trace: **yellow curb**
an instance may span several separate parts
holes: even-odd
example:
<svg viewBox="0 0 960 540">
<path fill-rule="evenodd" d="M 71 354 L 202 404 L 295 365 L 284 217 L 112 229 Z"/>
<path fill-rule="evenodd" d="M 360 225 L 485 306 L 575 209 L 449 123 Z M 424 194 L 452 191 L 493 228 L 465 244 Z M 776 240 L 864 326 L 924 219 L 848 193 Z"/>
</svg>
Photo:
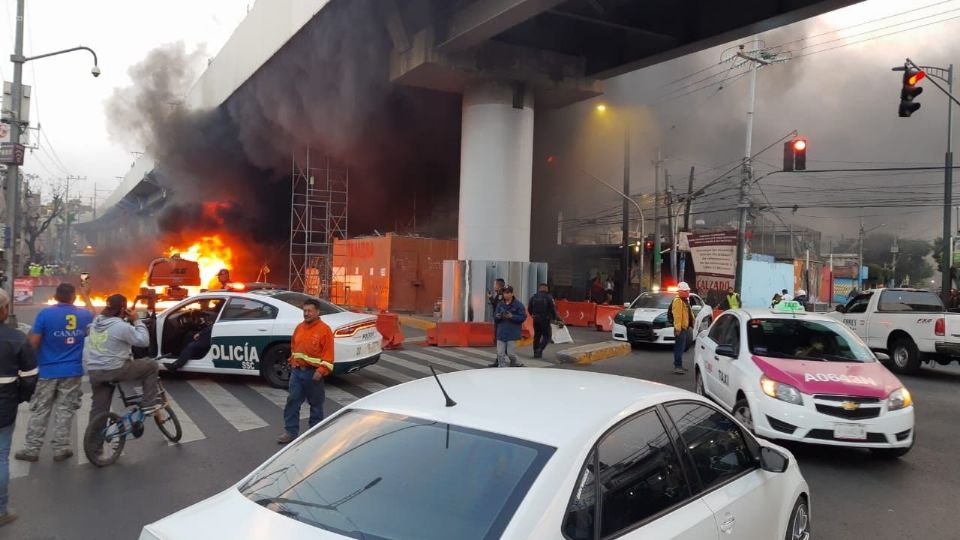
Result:
<svg viewBox="0 0 960 540">
<path fill-rule="evenodd" d="M 560 351 L 556 354 L 558 359 L 561 363 L 574 363 L 580 365 L 588 365 L 600 361 L 611 358 L 629 355 L 631 351 L 630 343 L 618 342 L 608 342 L 601 344 L 592 344 L 595 345 L 604 345 L 593 350 L 575 350 L 581 347 L 576 347 Z"/>
<path fill-rule="evenodd" d="M 401 325 L 408 326 L 422 330 L 429 330 L 434 328 L 437 326 L 436 322 L 409 316 L 399 315 L 398 318 Z"/>
</svg>

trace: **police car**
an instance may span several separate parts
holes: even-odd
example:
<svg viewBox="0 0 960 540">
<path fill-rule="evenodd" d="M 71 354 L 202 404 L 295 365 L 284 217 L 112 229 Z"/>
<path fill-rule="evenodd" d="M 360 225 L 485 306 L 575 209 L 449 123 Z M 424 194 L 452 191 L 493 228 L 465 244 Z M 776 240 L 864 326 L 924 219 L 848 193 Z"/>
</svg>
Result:
<svg viewBox="0 0 960 540">
<path fill-rule="evenodd" d="M 675 337 L 673 328 L 668 321 L 668 311 L 673 300 L 677 296 L 676 287 L 670 287 L 664 292 L 644 292 L 625 309 L 619 312 L 614 318 L 612 326 L 612 336 L 614 340 L 627 341 L 633 344 L 673 344 Z M 702 298 L 695 294 L 690 294 L 689 299 L 695 322 L 693 329 L 694 336 L 709 326 L 712 319 L 712 308 L 706 305 Z M 689 340 L 692 346 L 693 340 Z"/>
<path fill-rule="evenodd" d="M 387 388 L 344 407 L 279 451 L 245 478 L 217 495 L 144 527 L 139 540 L 367 539 L 418 540 L 476 539 L 537 540 L 615 538 L 626 540 L 778 539 L 809 539 L 811 522 L 810 491 L 792 454 L 775 444 L 757 439 L 727 414 L 700 396 L 670 386 L 613 375 L 565 370 L 519 368 L 508 370 L 471 370 L 430 377 Z"/>
<path fill-rule="evenodd" d="M 261 289 L 247 292 L 210 291 L 185 299 L 146 321 L 151 330 L 151 345 L 149 353 L 164 365 L 174 362 L 196 333 L 212 326 L 211 348 L 203 358 L 189 361 L 180 371 L 191 372 L 260 375 L 275 387 L 286 387 L 289 376 L 290 339 L 295 328 L 303 319 L 302 305 L 311 297 L 303 293 L 274 289 Z M 335 374 L 352 372 L 378 361 L 382 344 L 382 335 L 376 330 L 376 317 L 351 312 L 321 299 L 321 318 L 335 334 Z"/>
<path fill-rule="evenodd" d="M 894 458 L 905 455 L 914 444 L 914 412 L 910 393 L 896 377 L 882 365 L 866 345 L 842 323 L 825 316 L 806 312 L 799 303 L 787 300 L 773 309 L 743 309 L 727 311 L 698 336 L 695 354 L 696 392 L 710 397 L 733 413 L 738 420 L 761 437 L 819 444 L 869 448 L 878 456 Z"/>
</svg>

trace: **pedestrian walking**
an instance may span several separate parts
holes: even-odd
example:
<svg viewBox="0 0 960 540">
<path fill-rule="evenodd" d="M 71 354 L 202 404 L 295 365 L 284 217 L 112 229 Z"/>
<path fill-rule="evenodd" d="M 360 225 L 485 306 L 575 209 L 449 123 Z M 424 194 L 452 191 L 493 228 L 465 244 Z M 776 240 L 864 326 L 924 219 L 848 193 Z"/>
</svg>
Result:
<svg viewBox="0 0 960 540">
<path fill-rule="evenodd" d="M 517 361 L 516 343 L 521 337 L 523 323 L 527 317 L 526 310 L 522 303 L 515 298 L 512 285 L 503 288 L 503 302 L 497 308 L 495 319 L 501 321 L 496 327 L 497 351 L 497 367 L 524 367 Z"/>
<path fill-rule="evenodd" d="M 528 306 L 529 312 L 533 319 L 534 335 L 533 342 L 534 358 L 541 358 L 546 347 L 551 342 L 552 334 L 551 323 L 560 321 L 555 302 L 549 291 L 549 287 L 545 282 L 538 285 L 538 292 L 531 297 Z"/>
<path fill-rule="evenodd" d="M 285 431 L 277 439 L 278 444 L 286 444 L 294 440 L 299 434 L 300 423 L 299 414 L 305 400 L 309 403 L 310 411 L 308 425 L 312 427 L 324 419 L 323 407 L 325 398 L 324 378 L 334 371 L 334 336 L 329 326 L 320 319 L 320 301 L 310 298 L 303 303 L 303 321 L 295 329 L 291 340 L 290 375 L 288 386 L 288 395 L 284 410 Z"/>
<path fill-rule="evenodd" d="M 684 374 L 688 371 L 683 367 L 683 356 L 692 337 L 693 315 L 689 300 L 690 288 L 686 282 L 680 282 L 677 287 L 677 295 L 672 302 L 668 314 L 668 320 L 673 325 L 675 337 L 674 346 L 674 374 Z"/>
<path fill-rule="evenodd" d="M 88 327 L 93 321 L 93 308 L 86 285 L 81 285 L 81 293 L 88 310 L 74 306 L 77 295 L 75 287 L 68 283 L 61 283 L 56 289 L 54 297 L 58 303 L 42 310 L 38 313 L 28 339 L 30 344 L 37 352 L 39 379 L 30 407 L 32 412 L 27 429 L 24 448 L 14 454 L 17 460 L 32 462 L 38 461 L 51 414 L 53 419 L 51 443 L 54 461 L 60 462 L 74 456 L 70 446 L 72 425 L 75 412 L 79 407 L 82 395 L 80 384 L 84 370 L 82 356 L 85 337 Z"/>
<path fill-rule="evenodd" d="M 500 321 L 495 317 L 497 308 L 503 301 L 503 290 L 505 287 L 505 280 L 501 278 L 496 278 L 494 282 L 494 287 L 492 291 L 488 291 L 487 295 L 488 301 L 491 306 L 491 313 L 493 317 L 494 327 L 494 334 L 496 335 L 498 326 Z M 493 363 L 488 365 L 488 367 L 496 367 L 499 365 L 495 360 Z"/>
<path fill-rule="evenodd" d="M 8 506 L 9 458 L 14 428 L 19 404 L 30 400 L 37 384 L 38 372 L 33 349 L 29 346 L 25 334 L 5 324 L 9 314 L 10 299 L 5 291 L 0 290 L 0 526 L 7 525 L 16 519 L 17 513 Z"/>
</svg>

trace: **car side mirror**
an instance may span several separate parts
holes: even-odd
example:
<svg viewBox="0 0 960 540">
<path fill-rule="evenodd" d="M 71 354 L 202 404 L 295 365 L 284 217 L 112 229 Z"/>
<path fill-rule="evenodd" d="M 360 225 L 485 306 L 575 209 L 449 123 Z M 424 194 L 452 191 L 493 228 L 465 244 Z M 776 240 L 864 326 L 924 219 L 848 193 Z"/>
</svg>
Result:
<svg viewBox="0 0 960 540">
<path fill-rule="evenodd" d="M 629 308 L 631 304 L 628 302 L 629 303 L 624 303 L 623 305 L 625 308 Z"/>
<path fill-rule="evenodd" d="M 835 308 L 837 312 L 844 313 L 845 311 L 845 307 L 843 304 L 839 304 Z"/>
<path fill-rule="evenodd" d="M 727 357 L 731 358 L 735 358 L 738 356 L 736 351 L 734 350 L 733 346 L 727 344 L 723 344 L 716 347 L 715 352 L 718 355 Z"/>
<path fill-rule="evenodd" d="M 890 356 L 887 354 L 880 352 L 876 352 L 874 353 L 877 359 L 882 362 L 885 362 L 890 360 Z"/>
<path fill-rule="evenodd" d="M 762 469 L 769 472 L 778 473 L 782 473 L 786 471 L 789 465 L 789 458 L 779 451 L 766 446 L 762 446 L 760 452 L 760 464 Z"/>
</svg>

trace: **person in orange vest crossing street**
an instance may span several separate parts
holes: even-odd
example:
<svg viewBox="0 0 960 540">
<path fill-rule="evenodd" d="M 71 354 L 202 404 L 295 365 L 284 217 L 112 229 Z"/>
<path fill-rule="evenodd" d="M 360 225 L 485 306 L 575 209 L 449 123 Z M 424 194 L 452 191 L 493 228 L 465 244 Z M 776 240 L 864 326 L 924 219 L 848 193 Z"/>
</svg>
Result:
<svg viewBox="0 0 960 540">
<path fill-rule="evenodd" d="M 298 437 L 300 425 L 299 414 L 305 400 L 310 405 L 309 426 L 313 427 L 324 418 L 323 409 L 325 394 L 323 378 L 331 374 L 334 368 L 334 337 L 332 331 L 320 318 L 320 301 L 310 298 L 303 303 L 304 321 L 297 326 L 291 338 L 290 374 L 287 399 L 284 411 L 285 432 L 278 437 L 277 442 L 285 445 Z"/>
</svg>

